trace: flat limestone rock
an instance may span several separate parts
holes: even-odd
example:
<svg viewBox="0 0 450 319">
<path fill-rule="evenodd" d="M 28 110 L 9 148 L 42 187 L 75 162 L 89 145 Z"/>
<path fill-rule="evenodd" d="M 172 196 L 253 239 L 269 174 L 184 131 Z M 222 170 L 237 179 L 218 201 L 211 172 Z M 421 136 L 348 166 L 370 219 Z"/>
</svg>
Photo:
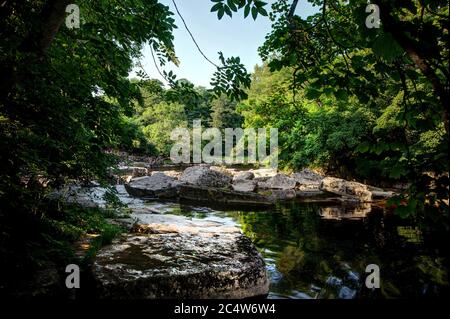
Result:
<svg viewBox="0 0 450 319">
<path fill-rule="evenodd" d="M 93 264 L 93 274 L 97 289 L 100 298 L 125 299 L 185 298 L 189 299 L 196 298 L 243 298 L 268 295 L 269 285 L 264 260 L 248 238 L 239 232 L 204 231 L 192 232 L 182 228 L 162 232 L 154 227 L 153 233 L 139 234 L 127 234 L 113 241 L 111 245 L 103 248 L 99 251 Z"/>
<path fill-rule="evenodd" d="M 339 195 L 344 196 L 351 198 L 357 199 L 362 202 L 371 202 L 373 195 L 368 186 L 364 184 L 360 183 L 332 177 L 325 177 L 322 181 L 320 185 L 320 190 Z"/>
</svg>

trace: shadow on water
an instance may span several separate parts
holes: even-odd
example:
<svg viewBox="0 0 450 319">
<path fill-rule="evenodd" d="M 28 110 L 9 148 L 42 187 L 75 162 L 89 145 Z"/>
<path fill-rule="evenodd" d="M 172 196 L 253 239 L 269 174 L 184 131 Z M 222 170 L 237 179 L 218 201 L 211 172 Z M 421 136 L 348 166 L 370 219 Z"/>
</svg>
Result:
<svg viewBox="0 0 450 319">
<path fill-rule="evenodd" d="M 419 227 L 410 220 L 401 219 L 397 216 L 369 206 L 325 206 L 314 203 L 291 202 L 263 211 L 244 211 L 232 210 L 220 211 L 183 204 L 169 213 L 198 218 L 211 218 L 237 224 L 246 235 L 250 237 L 265 259 L 271 283 L 269 298 L 396 298 L 441 297 L 449 295 L 447 264 L 448 260 L 429 247 Z M 380 269 L 381 289 L 368 289 L 364 283 L 368 274 L 365 270 L 368 264 L 377 264 Z"/>
</svg>

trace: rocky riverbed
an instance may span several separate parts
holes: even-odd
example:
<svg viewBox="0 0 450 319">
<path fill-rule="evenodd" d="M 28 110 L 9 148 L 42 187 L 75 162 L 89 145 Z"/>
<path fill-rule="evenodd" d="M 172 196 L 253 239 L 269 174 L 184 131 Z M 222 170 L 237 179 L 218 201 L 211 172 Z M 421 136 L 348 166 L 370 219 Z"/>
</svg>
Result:
<svg viewBox="0 0 450 319">
<path fill-rule="evenodd" d="M 235 222 L 228 223 L 225 218 L 193 218 L 176 214 L 178 202 L 192 202 L 201 207 L 218 207 L 222 210 L 234 207 L 249 209 L 267 209 L 278 203 L 295 200 L 317 202 L 332 202 L 341 204 L 322 208 L 320 215 L 326 219 L 357 218 L 363 217 L 370 211 L 371 203 L 378 198 L 389 197 L 391 193 L 362 184 L 324 176 L 309 170 L 288 175 L 269 169 L 240 171 L 221 167 L 193 166 L 181 171 L 165 170 L 145 172 L 144 176 L 126 176 L 127 183 L 116 186 L 119 199 L 131 209 L 130 217 L 110 220 L 125 227 L 129 231 L 98 252 L 92 266 L 92 273 L 99 298 L 242 298 L 268 295 L 269 289 L 269 278 L 265 261 L 250 239 L 245 235 Z M 106 190 L 100 187 L 87 188 L 73 186 L 60 193 L 70 202 L 76 202 L 86 206 L 103 206 L 107 203 L 103 198 Z M 127 168 L 122 171 L 126 174 L 137 170 Z"/>
<path fill-rule="evenodd" d="M 316 197 L 329 197 L 334 196 L 343 201 L 350 201 L 364 203 L 373 202 L 391 197 L 395 193 L 360 183 L 332 177 L 324 176 L 308 169 L 288 175 L 273 169 L 253 169 L 242 171 L 223 167 L 201 165 L 189 167 L 182 172 L 170 171 L 157 171 L 147 172 L 145 176 L 126 175 L 124 179 L 128 181 L 124 186 L 131 195 L 139 197 L 165 199 L 183 199 L 207 202 L 215 204 L 262 206 L 270 205 L 277 201 L 300 199 L 310 199 Z M 122 170 L 123 175 L 131 172 L 130 168 Z"/>
</svg>

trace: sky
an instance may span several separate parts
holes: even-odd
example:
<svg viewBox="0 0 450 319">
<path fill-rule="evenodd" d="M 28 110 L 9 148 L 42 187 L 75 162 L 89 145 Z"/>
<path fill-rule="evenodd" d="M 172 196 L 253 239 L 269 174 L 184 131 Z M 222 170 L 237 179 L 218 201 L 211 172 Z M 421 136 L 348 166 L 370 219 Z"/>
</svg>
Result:
<svg viewBox="0 0 450 319">
<path fill-rule="evenodd" d="M 188 27 L 202 50 L 208 58 L 219 65 L 218 52 L 222 51 L 225 57 L 239 56 L 248 72 L 252 72 L 255 65 L 262 63 L 257 50 L 263 44 L 266 34 L 270 33 L 271 25 L 270 19 L 259 15 L 255 22 L 250 15 L 244 20 L 243 9 L 233 14 L 232 18 L 226 15 L 219 21 L 216 12 L 209 12 L 214 3 L 209 0 L 175 0 L 181 14 L 184 18 Z M 185 78 L 198 86 L 210 87 L 210 81 L 216 69 L 200 54 L 176 12 L 172 0 L 159 0 L 164 4 L 169 6 L 174 15 L 175 23 L 178 27 L 174 32 L 174 42 L 176 54 L 181 64 L 177 67 L 170 63 L 160 69 L 168 72 L 171 70 L 177 75 L 177 79 Z M 143 51 L 142 65 L 149 76 L 165 82 L 159 74 L 155 66 L 148 45 Z M 300 0 L 295 14 L 305 17 L 316 12 L 316 8 L 312 7 L 306 0 Z M 268 9 L 275 0 L 266 0 Z M 135 69 L 129 77 L 135 76 Z"/>
</svg>

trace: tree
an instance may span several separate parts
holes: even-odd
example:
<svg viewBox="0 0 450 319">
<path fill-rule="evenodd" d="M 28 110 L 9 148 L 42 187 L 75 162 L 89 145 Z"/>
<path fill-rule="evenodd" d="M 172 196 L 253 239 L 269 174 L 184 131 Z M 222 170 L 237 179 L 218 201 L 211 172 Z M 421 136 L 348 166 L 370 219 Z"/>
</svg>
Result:
<svg viewBox="0 0 450 319">
<path fill-rule="evenodd" d="M 211 110 L 212 110 L 210 126 L 216 128 L 218 128 L 222 130 L 226 128 L 237 128 L 241 127 L 242 123 L 242 118 L 236 111 L 237 103 L 228 99 L 225 95 L 221 95 L 221 96 L 213 100 L 212 103 Z"/>
<path fill-rule="evenodd" d="M 307 99 L 322 105 L 322 99 L 332 95 L 339 101 L 347 103 L 354 101 L 369 108 L 386 113 L 397 107 L 398 113 L 390 118 L 396 122 L 397 130 L 377 130 L 358 146 L 357 152 L 374 154 L 379 158 L 375 162 L 391 178 L 404 178 L 412 184 L 409 192 L 396 199 L 397 212 L 403 216 L 426 210 L 429 215 L 448 216 L 448 111 L 449 78 L 448 65 L 448 1 L 425 2 L 412 0 L 397 2 L 380 0 L 375 2 L 380 10 L 381 18 L 381 29 L 365 27 L 367 1 L 356 0 L 345 2 L 330 0 L 310 1 L 320 8 L 320 12 L 304 19 L 294 14 L 298 1 L 275 1 L 269 16 L 273 23 L 272 29 L 259 53 L 273 71 L 288 67 L 293 69 L 292 89 L 304 91 Z M 433 136 L 432 151 L 426 144 L 425 137 Z M 422 147 L 428 148 L 432 152 L 421 152 Z M 250 1 L 250 6 L 258 1 Z"/>
</svg>

